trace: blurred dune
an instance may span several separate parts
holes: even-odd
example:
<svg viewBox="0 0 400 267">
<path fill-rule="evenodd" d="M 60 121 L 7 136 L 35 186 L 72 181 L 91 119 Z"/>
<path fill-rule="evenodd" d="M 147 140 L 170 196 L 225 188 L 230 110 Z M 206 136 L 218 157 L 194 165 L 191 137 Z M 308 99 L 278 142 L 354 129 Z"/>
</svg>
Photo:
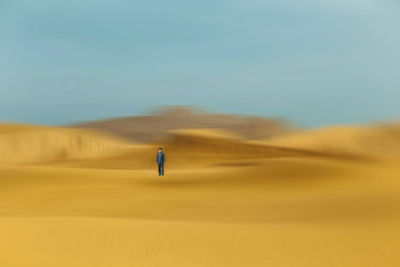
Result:
<svg viewBox="0 0 400 267">
<path fill-rule="evenodd" d="M 280 136 L 270 139 L 265 140 L 265 144 L 291 148 L 306 149 L 326 153 L 359 156 L 365 156 L 373 158 L 387 158 L 400 157 L 400 124 L 391 124 L 374 125 L 362 126 L 334 126 L 313 130 L 298 132 Z"/>
<path fill-rule="evenodd" d="M 50 160 L 60 160 L 86 158 L 99 157 L 122 152 L 125 149 L 131 145 L 119 139 L 113 138 L 103 133 L 97 133 L 86 130 L 80 130 L 50 127 L 24 125 L 10 124 L 4 124 L 0 126 L 0 164 L 9 163 L 32 163 Z"/>
<path fill-rule="evenodd" d="M 63 166 L 76 166 L 93 168 L 114 169 L 149 169 L 154 168 L 154 151 L 160 146 L 166 151 L 168 151 L 168 166 L 173 168 L 182 169 L 186 169 L 196 167 L 204 167 L 215 164 L 236 164 L 231 161 L 236 161 L 267 158 L 284 157 L 300 157 L 309 156 L 332 157 L 337 155 L 316 152 L 303 149 L 296 149 L 260 144 L 255 144 L 239 137 L 232 133 L 218 129 L 181 129 L 168 131 L 164 139 L 155 144 L 132 145 L 127 151 L 118 155 L 104 156 L 94 160 L 93 159 L 70 162 L 65 165 L 65 161 L 60 161 Z M 238 164 L 252 164 L 251 163 L 235 163 Z"/>
<path fill-rule="evenodd" d="M 269 157 L 292 156 L 322 155 L 306 149 L 288 148 L 268 145 L 260 143 L 248 142 L 250 141 L 236 136 L 234 134 L 216 129 L 204 129 L 200 130 L 196 129 L 180 129 L 182 130 L 170 131 L 164 140 L 164 147 L 173 151 L 202 152 L 217 153 L 239 155 L 251 155 L 257 157 Z"/>
<path fill-rule="evenodd" d="M 188 122 L 194 116 L 215 118 L 214 115 L 182 114 L 176 109 L 160 115 L 143 116 L 137 120 L 130 118 L 118 120 L 118 127 L 127 127 L 126 131 L 115 131 L 113 122 L 110 129 L 95 126 L 88 129 L 7 124 L 0 126 L 0 266 L 47 267 L 155 266 L 234 267 L 245 266 L 370 267 L 381 266 L 396 267 L 400 265 L 398 253 L 400 236 L 400 143 L 399 128 L 396 124 L 361 126 L 340 126 L 304 131 L 272 133 L 265 124 L 258 133 L 258 128 L 240 129 L 253 124 L 241 116 L 238 124 L 222 123 L 221 116 L 212 123 L 205 123 L 192 127 L 181 118 L 178 126 L 161 126 L 161 133 L 157 133 L 157 125 L 167 117 L 187 117 Z M 160 145 L 166 153 L 166 176 L 160 177 L 156 174 L 155 153 Z"/>
<path fill-rule="evenodd" d="M 243 116 L 209 113 L 190 107 L 181 107 L 169 107 L 163 108 L 152 114 L 143 116 L 117 118 L 78 124 L 73 126 L 79 128 L 92 129 L 104 131 L 136 141 L 145 143 L 154 142 L 165 138 L 169 130 L 186 129 L 204 129 L 208 128 L 224 130 L 246 139 L 263 139 L 290 131 L 291 127 L 287 124 L 280 120 L 251 116 Z"/>
</svg>

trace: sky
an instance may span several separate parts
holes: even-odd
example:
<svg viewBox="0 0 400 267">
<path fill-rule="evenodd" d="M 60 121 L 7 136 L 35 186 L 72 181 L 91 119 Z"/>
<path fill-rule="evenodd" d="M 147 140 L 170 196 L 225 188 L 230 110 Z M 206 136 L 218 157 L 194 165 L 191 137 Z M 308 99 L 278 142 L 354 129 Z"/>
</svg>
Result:
<svg viewBox="0 0 400 267">
<path fill-rule="evenodd" d="M 395 0 L 209 0 L 196 1 L 180 0 L 109 0 L 0 0 L 0 121 L 57 125 L 95 119 L 142 114 L 160 105 L 193 105 L 215 112 L 245 114 L 284 118 L 306 127 L 315 127 L 333 124 L 347 124 L 394 120 L 400 119 L 400 3 Z"/>
</svg>

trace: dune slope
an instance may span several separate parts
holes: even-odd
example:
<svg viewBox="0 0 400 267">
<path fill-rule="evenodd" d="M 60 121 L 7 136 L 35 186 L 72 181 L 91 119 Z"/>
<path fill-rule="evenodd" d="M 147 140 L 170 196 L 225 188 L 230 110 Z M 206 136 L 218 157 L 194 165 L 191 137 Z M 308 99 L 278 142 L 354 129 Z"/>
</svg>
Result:
<svg viewBox="0 0 400 267">
<path fill-rule="evenodd" d="M 131 145 L 128 143 L 101 133 L 92 132 L 83 130 L 70 129 L 51 127 L 45 127 L 25 125 L 4 124 L 0 126 L 0 164 L 15 163 L 32 163 L 51 160 L 60 160 L 98 157 L 122 152 Z"/>
<path fill-rule="evenodd" d="M 360 156 L 367 156 L 373 158 L 400 158 L 400 124 L 387 124 L 385 125 L 351 126 L 335 126 L 283 135 L 272 139 L 265 140 L 265 144 L 291 148 L 306 149 L 326 153 Z"/>
</svg>

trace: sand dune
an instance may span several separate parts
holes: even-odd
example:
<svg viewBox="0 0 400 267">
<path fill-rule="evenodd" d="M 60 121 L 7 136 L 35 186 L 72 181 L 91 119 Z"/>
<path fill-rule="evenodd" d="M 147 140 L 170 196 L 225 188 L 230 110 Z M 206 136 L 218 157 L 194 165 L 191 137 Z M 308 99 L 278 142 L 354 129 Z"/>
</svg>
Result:
<svg viewBox="0 0 400 267">
<path fill-rule="evenodd" d="M 203 152 L 229 154 L 240 156 L 241 155 L 251 155 L 257 157 L 301 156 L 308 156 L 316 154 L 322 155 L 306 149 L 289 148 L 250 142 L 248 140 L 235 136 L 234 134 L 216 129 L 204 129 L 200 130 L 194 129 L 184 129 L 182 130 L 170 131 L 163 143 L 165 148 L 175 151 L 179 151 L 179 152 L 187 150 L 191 152 Z"/>
<path fill-rule="evenodd" d="M 397 251 L 400 238 L 400 165 L 397 157 L 383 154 L 394 155 L 398 152 L 398 128 L 391 126 L 334 128 L 300 133 L 264 141 L 250 140 L 235 132 L 219 128 L 174 129 L 166 131 L 162 140 L 146 144 L 130 143 L 115 137 L 79 129 L 28 126 L 24 125 L 2 125 L 0 129 L 1 165 L 0 174 L 0 266 L 44 267 L 155 266 L 212 266 L 255 266 L 316 266 L 340 267 L 371 266 L 398 267 L 400 262 Z M 167 152 L 166 176 L 158 177 L 155 167 L 155 153 L 159 145 Z M 381 160 L 367 160 L 365 156 L 378 154 Z"/>
<path fill-rule="evenodd" d="M 99 130 L 111 133 L 114 135 L 144 143 L 152 143 L 164 139 L 170 130 L 193 128 L 199 129 L 210 128 L 224 130 L 246 139 L 262 139 L 288 132 L 292 128 L 286 123 L 276 119 L 271 119 L 252 116 L 243 116 L 209 113 L 189 107 L 172 107 L 162 109 L 150 115 L 131 117 L 117 118 L 78 124 L 73 127 Z"/>
<path fill-rule="evenodd" d="M 0 126 L 0 164 L 9 163 L 28 163 L 52 160 L 60 160 L 99 157 L 112 154 L 119 153 L 125 150 L 130 144 L 121 140 L 110 137 L 103 134 L 82 130 L 69 129 L 52 127 L 31 126 L 27 125 L 4 124 Z"/>
<path fill-rule="evenodd" d="M 335 126 L 283 135 L 275 138 L 265 140 L 265 144 L 273 145 L 283 147 L 312 150 L 315 151 L 335 154 L 361 156 L 367 156 L 373 158 L 387 158 L 400 157 L 400 124 L 388 124 L 384 125 L 358 126 Z"/>
<path fill-rule="evenodd" d="M 154 169 L 154 152 L 161 146 L 168 154 L 167 161 L 169 167 L 179 169 L 185 169 L 197 167 L 206 167 L 210 165 L 233 165 L 237 164 L 241 165 L 252 164 L 251 161 L 266 158 L 289 157 L 303 157 L 307 156 L 330 157 L 337 156 L 303 149 L 295 149 L 268 145 L 250 142 L 232 133 L 218 129 L 181 129 L 168 132 L 164 140 L 160 140 L 158 143 L 146 145 L 133 145 L 130 149 L 119 155 L 101 157 L 96 160 L 90 159 L 91 160 L 69 162 L 65 163 L 61 160 L 61 166 L 69 166 L 93 168 L 114 169 Z M 242 161 L 247 159 L 247 163 Z"/>
</svg>

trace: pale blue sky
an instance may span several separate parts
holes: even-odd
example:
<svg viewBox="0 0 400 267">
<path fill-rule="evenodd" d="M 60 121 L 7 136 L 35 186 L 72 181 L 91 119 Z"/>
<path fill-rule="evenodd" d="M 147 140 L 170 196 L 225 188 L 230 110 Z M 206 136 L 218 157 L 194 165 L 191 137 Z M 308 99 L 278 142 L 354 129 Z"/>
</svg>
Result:
<svg viewBox="0 0 400 267">
<path fill-rule="evenodd" d="M 105 1 L 101 0 L 0 0 L 0 120 L 44 124 L 61 124 L 99 118 L 140 114 L 158 105 L 196 105 L 216 112 L 250 114 L 287 118 L 303 126 L 349 123 L 361 123 L 400 118 L 400 3 L 393 0 L 251 0 L 212 0 L 192 1 L 188 0 L 152 1 L 122 0 Z"/>
</svg>

